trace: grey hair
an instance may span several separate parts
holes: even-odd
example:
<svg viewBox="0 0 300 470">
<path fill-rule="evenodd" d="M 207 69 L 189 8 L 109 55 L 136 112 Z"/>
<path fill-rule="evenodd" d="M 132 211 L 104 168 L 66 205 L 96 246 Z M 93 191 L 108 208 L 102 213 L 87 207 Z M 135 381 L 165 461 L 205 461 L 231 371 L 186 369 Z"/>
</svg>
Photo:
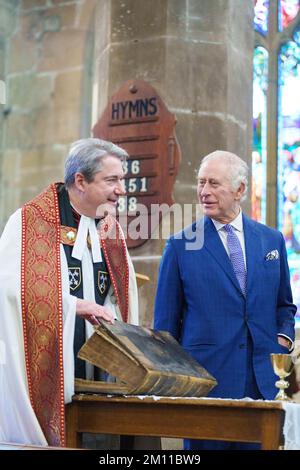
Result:
<svg viewBox="0 0 300 470">
<path fill-rule="evenodd" d="M 249 168 L 246 162 L 239 157 L 233 153 L 221 150 L 216 150 L 203 158 L 200 165 L 198 175 L 199 175 L 200 170 L 204 164 L 210 161 L 214 161 L 218 160 L 224 162 L 228 167 L 228 177 L 233 189 L 237 190 L 242 182 L 245 186 L 245 190 L 241 198 L 243 202 L 246 198 L 248 186 L 248 182 Z"/>
<path fill-rule="evenodd" d="M 84 176 L 87 182 L 93 181 L 95 173 L 101 171 L 103 158 L 107 156 L 113 156 L 124 162 L 128 156 L 127 152 L 111 142 L 95 138 L 85 138 L 72 143 L 65 162 L 65 175 L 64 180 L 67 188 L 71 187 L 74 183 L 75 179 L 75 174 L 79 172 Z"/>
</svg>

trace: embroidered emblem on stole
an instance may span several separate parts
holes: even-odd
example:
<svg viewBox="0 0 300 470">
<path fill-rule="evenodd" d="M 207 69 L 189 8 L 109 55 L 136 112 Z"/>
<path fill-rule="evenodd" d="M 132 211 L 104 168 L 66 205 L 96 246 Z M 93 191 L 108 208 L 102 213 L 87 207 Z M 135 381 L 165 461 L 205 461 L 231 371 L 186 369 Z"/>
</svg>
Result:
<svg viewBox="0 0 300 470">
<path fill-rule="evenodd" d="M 106 291 L 108 287 L 108 273 L 100 270 L 98 272 L 98 288 L 101 295 L 103 295 Z"/>
<path fill-rule="evenodd" d="M 79 267 L 70 267 L 68 268 L 69 280 L 69 284 L 70 288 L 72 291 L 76 291 L 81 285 L 82 279 L 81 272 L 81 268 Z"/>
</svg>

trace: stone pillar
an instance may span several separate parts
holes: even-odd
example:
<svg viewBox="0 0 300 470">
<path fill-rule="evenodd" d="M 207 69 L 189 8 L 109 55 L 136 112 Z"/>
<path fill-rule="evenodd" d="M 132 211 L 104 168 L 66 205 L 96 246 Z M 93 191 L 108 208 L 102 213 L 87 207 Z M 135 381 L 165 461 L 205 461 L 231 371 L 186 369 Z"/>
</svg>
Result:
<svg viewBox="0 0 300 470">
<path fill-rule="evenodd" d="M 7 102 L 7 68 L 9 49 L 9 41 L 16 28 L 18 7 L 19 7 L 19 0 L 0 0 L 0 79 L 5 85 L 5 103 L 0 102 L 0 180 L 1 184 L 0 199 L 0 213 L 3 213 L 3 208 L 7 202 L 15 201 L 15 195 L 13 191 L 7 192 L 7 198 L 4 202 L 4 175 L 8 172 L 14 181 L 18 170 L 17 170 L 14 159 L 7 155 L 5 149 L 5 137 L 4 130 L 6 122 L 6 119 L 9 113 L 9 106 Z"/>
<path fill-rule="evenodd" d="M 93 105 L 93 125 L 97 120 L 107 103 L 108 98 L 127 80 L 133 78 L 145 80 L 155 88 L 177 118 L 177 134 L 183 157 L 174 191 L 175 201 L 182 204 L 196 202 L 196 173 L 202 157 L 216 149 L 232 150 L 250 164 L 252 104 L 252 66 L 253 32 L 252 24 L 253 0 L 146 0 L 142 2 L 135 0 L 102 0 L 97 3 L 95 65 Z M 149 326 L 152 321 L 154 295 L 161 252 L 165 241 L 150 240 L 141 247 L 131 251 L 136 270 L 150 276 L 151 282 L 140 289 L 140 306 L 141 322 Z"/>
<path fill-rule="evenodd" d="M 63 179 L 64 163 L 69 144 L 73 141 L 90 135 L 91 113 L 91 63 L 93 59 L 93 36 L 90 26 L 94 18 L 93 12 L 96 0 L 0 0 L 0 18 L 7 27 L 7 35 L 5 59 L 6 64 L 7 100 L 5 118 L 3 124 L 3 139 L 1 167 L 1 196 L 0 223 L 2 227 L 11 213 L 18 207 L 35 196 L 51 182 Z M 1 70 L 1 36 L 0 38 L 0 72 Z"/>
<path fill-rule="evenodd" d="M 107 104 L 109 97 L 126 81 L 133 78 L 145 80 L 156 89 L 168 107 L 177 117 L 177 135 L 182 151 L 182 160 L 174 190 L 175 201 L 180 204 L 196 202 L 196 171 L 203 156 L 214 149 L 232 150 L 250 162 L 252 92 L 253 0 L 18 0 L 0 0 L 0 74 L 4 73 L 7 86 L 7 103 L 0 118 L 1 171 L 0 226 L 4 223 L 11 212 L 34 196 L 51 181 L 62 178 L 64 158 L 70 142 L 81 137 L 87 137 Z M 141 322 L 147 325 L 151 325 L 158 266 L 165 240 L 151 240 L 131 252 L 137 270 L 150 276 L 152 282 L 140 288 Z"/>
</svg>

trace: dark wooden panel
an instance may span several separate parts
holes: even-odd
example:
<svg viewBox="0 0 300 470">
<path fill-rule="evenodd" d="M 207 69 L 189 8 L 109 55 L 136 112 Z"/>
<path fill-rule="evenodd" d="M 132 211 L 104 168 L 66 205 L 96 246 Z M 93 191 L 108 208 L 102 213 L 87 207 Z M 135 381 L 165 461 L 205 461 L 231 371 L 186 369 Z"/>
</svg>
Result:
<svg viewBox="0 0 300 470">
<path fill-rule="evenodd" d="M 103 139 L 109 140 L 119 145 L 127 151 L 130 156 L 126 166 L 127 173 L 125 178 L 126 198 L 120 201 L 119 212 L 122 217 L 128 217 L 126 227 L 135 218 L 139 216 L 141 205 L 145 206 L 144 211 L 149 223 L 145 223 L 147 236 L 134 238 L 125 232 L 128 247 L 132 248 L 142 245 L 151 235 L 156 228 L 162 217 L 161 212 L 154 223 L 150 221 L 152 204 L 165 204 L 172 205 L 174 202 L 172 194 L 174 184 L 181 157 L 180 150 L 175 133 L 176 120 L 174 114 L 170 113 L 162 100 L 153 87 L 140 80 L 129 80 L 112 96 L 104 112 L 93 129 L 94 136 Z"/>
</svg>

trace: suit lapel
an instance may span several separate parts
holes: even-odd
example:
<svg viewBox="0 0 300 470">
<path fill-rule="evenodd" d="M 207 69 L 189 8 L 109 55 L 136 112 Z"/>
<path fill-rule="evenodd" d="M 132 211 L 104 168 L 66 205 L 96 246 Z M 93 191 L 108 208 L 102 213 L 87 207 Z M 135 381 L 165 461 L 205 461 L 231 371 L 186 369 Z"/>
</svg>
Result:
<svg viewBox="0 0 300 470">
<path fill-rule="evenodd" d="M 255 279 L 255 261 L 257 261 L 258 257 L 257 255 L 261 252 L 261 240 L 258 233 L 255 223 L 245 215 L 243 213 L 243 224 L 245 244 L 246 257 L 247 271 L 247 293 L 251 290 L 253 280 Z"/>
<path fill-rule="evenodd" d="M 233 269 L 232 264 L 229 258 L 218 233 L 213 223 L 209 218 L 205 217 L 204 246 L 207 250 L 220 266 L 225 273 L 230 279 L 236 288 L 241 292 L 239 284 Z"/>
</svg>

